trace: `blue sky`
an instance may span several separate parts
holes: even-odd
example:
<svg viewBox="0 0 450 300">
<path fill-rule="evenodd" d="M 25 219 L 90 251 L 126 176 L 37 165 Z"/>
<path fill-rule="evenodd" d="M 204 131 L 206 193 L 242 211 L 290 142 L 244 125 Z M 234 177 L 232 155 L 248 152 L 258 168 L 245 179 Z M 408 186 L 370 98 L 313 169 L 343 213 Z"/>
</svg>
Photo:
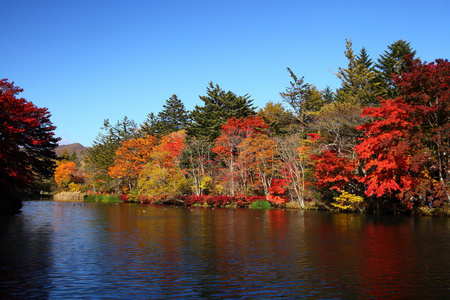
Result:
<svg viewBox="0 0 450 300">
<path fill-rule="evenodd" d="M 347 64 L 344 54 L 346 39 L 352 38 L 354 51 L 358 52 L 364 46 L 374 61 L 386 50 L 388 45 L 400 39 L 408 41 L 422 60 L 430 62 L 437 58 L 449 58 L 450 48 L 450 3 L 446 0 L 414 1 L 282 1 L 195 1 L 145 1 L 61 0 L 55 1 L 16 0 L 2 2 L 0 62 L 0 78 L 6 78 L 25 89 L 21 96 L 41 107 L 47 107 L 52 114 L 52 122 L 57 126 L 56 135 L 62 138 L 61 144 L 78 142 L 90 147 L 107 117 L 113 123 L 127 116 L 140 124 L 150 112 L 158 113 L 167 99 L 176 93 L 189 110 L 204 103 L 198 97 L 206 94 L 206 86 L 211 81 L 239 95 L 250 94 L 255 105 L 261 108 L 269 101 L 281 102 L 280 94 L 289 84 L 290 78 L 286 68 L 290 67 L 298 77 L 305 76 L 305 81 L 323 89 L 328 85 L 335 89 L 341 84 L 333 73 Z"/>
</svg>

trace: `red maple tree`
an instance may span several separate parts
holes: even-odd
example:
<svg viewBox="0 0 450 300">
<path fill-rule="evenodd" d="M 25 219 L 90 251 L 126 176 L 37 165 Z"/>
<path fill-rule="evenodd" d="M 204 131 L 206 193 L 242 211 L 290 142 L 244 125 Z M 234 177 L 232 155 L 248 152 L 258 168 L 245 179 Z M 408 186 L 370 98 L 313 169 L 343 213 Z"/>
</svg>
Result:
<svg viewBox="0 0 450 300">
<path fill-rule="evenodd" d="M 409 71 L 399 76 L 395 76 L 394 81 L 398 88 L 401 96 L 396 99 L 381 99 L 381 107 L 374 107 L 366 108 L 363 112 L 363 116 L 370 116 L 372 121 L 356 128 L 364 131 L 365 137 L 355 149 L 364 167 L 366 174 L 361 180 L 367 187 L 366 194 L 381 197 L 397 198 L 411 208 L 415 205 L 439 205 L 444 201 L 449 201 L 449 182 L 450 124 L 449 120 L 450 78 L 450 63 L 446 60 L 437 60 L 431 63 L 423 63 L 419 60 L 410 61 Z"/>
<path fill-rule="evenodd" d="M 50 120 L 51 115 L 47 108 L 39 108 L 31 102 L 16 96 L 23 90 L 5 79 L 0 79 L 0 193 L 9 192 L 15 189 L 21 189 L 28 185 L 37 177 L 44 178 L 48 178 L 53 174 L 54 164 L 56 157 L 54 150 L 57 146 L 57 142 L 61 139 L 54 137 L 54 131 L 55 127 Z"/>
</svg>

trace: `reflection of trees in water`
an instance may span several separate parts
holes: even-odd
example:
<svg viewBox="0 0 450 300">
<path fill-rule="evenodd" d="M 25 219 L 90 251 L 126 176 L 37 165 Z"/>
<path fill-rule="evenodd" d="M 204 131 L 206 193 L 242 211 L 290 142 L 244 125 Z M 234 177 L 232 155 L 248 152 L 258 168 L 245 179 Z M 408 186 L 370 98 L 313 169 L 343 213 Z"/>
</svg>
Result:
<svg viewBox="0 0 450 300">
<path fill-rule="evenodd" d="M 184 207 L 176 207 L 132 204 L 89 204 L 85 206 L 66 204 L 56 205 L 37 202 L 25 207 L 23 214 L 7 219 L 0 219 L 0 298 L 47 298 L 79 295 L 87 298 L 122 297 L 147 298 L 148 294 L 157 297 L 236 298 L 248 296 L 258 298 L 278 296 L 289 298 L 311 297 L 362 298 L 366 297 L 423 298 L 431 291 L 433 296 L 448 292 L 440 283 L 448 272 L 449 261 L 446 254 L 450 246 L 448 219 L 381 217 L 352 214 L 334 214 L 325 212 Z"/>
<path fill-rule="evenodd" d="M 48 270 L 51 264 L 51 246 L 52 226 L 38 217 L 27 215 L 23 213 L 19 215 L 0 219 L 0 298 L 4 299 L 45 298 L 49 297 L 48 291 L 51 286 L 51 281 L 48 275 Z"/>
</svg>

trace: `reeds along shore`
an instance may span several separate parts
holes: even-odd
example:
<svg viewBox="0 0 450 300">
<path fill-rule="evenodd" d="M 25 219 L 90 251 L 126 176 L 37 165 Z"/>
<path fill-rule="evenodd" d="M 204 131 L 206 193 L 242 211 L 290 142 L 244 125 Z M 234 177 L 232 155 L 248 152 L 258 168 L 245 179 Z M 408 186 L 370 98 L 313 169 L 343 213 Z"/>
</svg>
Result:
<svg viewBox="0 0 450 300">
<path fill-rule="evenodd" d="M 62 192 L 57 194 L 56 193 L 53 197 L 53 200 L 58 201 L 71 201 L 69 202 L 78 201 L 83 202 L 85 193 L 77 192 Z"/>
</svg>

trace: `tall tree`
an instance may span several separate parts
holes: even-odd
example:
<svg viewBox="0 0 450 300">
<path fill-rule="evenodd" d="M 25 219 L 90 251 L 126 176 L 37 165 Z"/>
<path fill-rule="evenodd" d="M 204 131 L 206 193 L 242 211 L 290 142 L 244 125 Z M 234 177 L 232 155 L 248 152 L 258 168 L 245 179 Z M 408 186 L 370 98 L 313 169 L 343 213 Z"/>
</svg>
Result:
<svg viewBox="0 0 450 300">
<path fill-rule="evenodd" d="M 148 162 L 153 154 L 153 149 L 156 143 L 156 139 L 151 136 L 147 136 L 144 138 L 131 139 L 123 141 L 121 146 L 118 148 L 113 166 L 109 167 L 109 171 L 108 174 L 113 178 L 119 178 L 123 184 L 126 184 L 130 190 L 137 186 L 137 180 L 140 173 Z"/>
<path fill-rule="evenodd" d="M 295 127 L 299 125 L 292 111 L 287 109 L 280 103 L 274 103 L 269 101 L 265 106 L 258 111 L 258 115 L 264 119 L 265 123 L 269 125 L 270 130 L 272 134 L 277 135 L 284 135 L 294 130 Z"/>
<path fill-rule="evenodd" d="M 376 88 L 377 84 L 375 81 L 376 74 L 374 69 L 372 68 L 372 64 L 364 47 L 358 57 L 355 55 L 352 48 L 352 40 L 346 40 L 346 48 L 345 55 L 348 60 L 348 64 L 347 68 L 339 68 L 339 70 L 336 74 L 341 81 L 341 86 L 337 92 L 337 100 L 340 102 L 347 102 L 354 105 L 367 106 L 372 106 L 377 104 L 378 89 Z"/>
<path fill-rule="evenodd" d="M 280 174 L 280 164 L 276 157 L 276 142 L 271 138 L 264 134 L 260 134 L 244 139 L 238 146 L 241 159 L 248 170 L 252 172 L 257 179 L 254 188 L 261 190 L 269 201 L 271 192 L 270 188 L 273 186 L 274 181 Z"/>
<path fill-rule="evenodd" d="M 54 136 L 55 127 L 50 120 L 51 115 L 47 108 L 39 108 L 31 102 L 16 96 L 24 90 L 2 78 L 0 81 L 0 193 L 3 199 L 16 191 L 27 187 L 36 179 L 48 178 L 53 175 L 54 163 L 56 156 L 54 151 L 60 139 Z"/>
<path fill-rule="evenodd" d="M 398 199 L 409 207 L 425 205 L 439 206 L 444 202 L 450 202 L 449 186 L 450 120 L 450 63 L 446 60 L 439 59 L 432 63 L 423 63 L 418 59 L 407 62 L 407 71 L 400 76 L 394 76 L 394 82 L 401 97 L 382 100 L 380 107 L 366 108 L 363 113 L 371 117 L 372 121 L 357 128 L 365 132 L 365 139 L 355 148 L 364 166 L 366 174 L 362 181 L 367 185 L 366 194 L 379 198 L 384 197 L 391 199 Z"/>
<path fill-rule="evenodd" d="M 213 142 L 202 139 L 191 138 L 186 141 L 186 147 L 183 153 L 182 165 L 184 170 L 186 171 L 190 186 L 195 195 L 201 195 L 210 191 L 205 191 L 205 187 L 204 183 L 212 180 L 212 163 L 213 163 L 211 150 L 213 146 Z"/>
<path fill-rule="evenodd" d="M 321 92 L 313 85 L 304 82 L 304 77 L 298 78 L 289 67 L 287 69 L 292 79 L 290 82 L 290 86 L 287 87 L 285 92 L 281 92 L 280 95 L 284 101 L 290 105 L 293 110 L 294 114 L 300 123 L 300 124 L 304 130 L 312 120 L 311 116 L 311 112 L 318 111 L 325 103 L 324 99 Z"/>
<path fill-rule="evenodd" d="M 179 166 L 181 154 L 185 146 L 184 142 L 186 137 L 185 131 L 177 131 L 164 136 L 161 139 L 152 151 L 151 159 L 140 173 L 138 183 L 138 189 L 139 193 L 144 194 L 150 197 L 155 197 L 155 200 L 162 200 L 168 197 L 170 198 L 181 194 L 189 189 L 187 180 Z"/>
<path fill-rule="evenodd" d="M 276 150 L 283 165 L 281 169 L 285 176 L 285 178 L 288 184 L 288 188 L 291 200 L 293 203 L 297 203 L 300 207 L 304 208 L 307 195 L 307 191 L 306 187 L 308 182 L 307 178 L 311 165 L 310 157 L 315 147 L 314 146 L 316 138 L 316 134 L 307 134 L 312 138 L 304 138 L 308 136 L 302 133 L 297 133 L 295 134 L 291 134 L 278 139 Z"/>
<path fill-rule="evenodd" d="M 364 46 L 356 58 L 357 62 L 357 64 L 359 64 L 364 68 L 368 69 L 369 70 L 373 70 L 373 62 L 366 50 Z"/>
<path fill-rule="evenodd" d="M 333 92 L 329 86 L 325 86 L 327 87 L 322 91 L 322 96 L 324 100 L 325 103 L 323 104 L 329 104 L 335 101 L 335 96 L 336 98 L 335 92 Z"/>
<path fill-rule="evenodd" d="M 230 91 L 226 92 L 216 85 L 211 82 L 207 88 L 207 96 L 200 96 L 200 99 L 204 102 L 204 106 L 195 106 L 195 107 L 191 114 L 192 123 L 188 126 L 187 131 L 188 135 L 193 136 L 197 138 L 210 140 L 211 141 L 217 138 L 220 134 L 221 126 L 226 123 L 227 120 L 233 117 L 238 118 L 247 117 L 255 114 L 255 109 L 252 104 L 253 100 L 251 100 L 249 95 L 239 96 Z"/>
<path fill-rule="evenodd" d="M 258 134 L 268 127 L 260 116 L 249 116 L 251 117 L 238 119 L 234 118 L 230 118 L 222 127 L 221 136 L 216 139 L 216 146 L 211 150 L 218 155 L 218 161 L 223 164 L 222 174 L 223 172 L 222 181 L 226 186 L 229 195 L 234 196 L 241 194 L 246 195 L 248 183 L 248 168 L 244 165 L 245 159 L 244 161 L 240 155 L 240 150 L 239 146 L 245 139 L 253 137 Z"/>
<path fill-rule="evenodd" d="M 189 113 L 186 109 L 182 101 L 174 93 L 166 102 L 163 106 L 163 110 L 155 117 L 153 113 L 149 114 L 146 121 L 143 126 L 141 130 L 145 133 L 153 136 L 160 137 L 168 134 L 174 132 L 185 129 L 189 123 Z"/>
<path fill-rule="evenodd" d="M 96 177 L 94 178 L 89 178 L 89 182 L 97 182 L 100 180 L 107 183 L 111 183 L 111 178 L 108 174 L 109 168 L 114 165 L 117 150 L 121 146 L 123 141 L 128 140 L 137 136 L 137 127 L 136 123 L 125 116 L 123 120 L 117 122 L 115 126 L 110 125 L 108 118 L 104 122 L 104 126 L 102 127 L 103 133 L 99 133 L 94 142 L 93 146 L 88 151 L 84 164 L 86 169 L 86 173 Z M 103 187 L 108 189 L 112 187 L 110 184 L 104 184 Z"/>
<path fill-rule="evenodd" d="M 389 45 L 387 50 L 380 57 L 375 65 L 376 71 L 376 79 L 379 84 L 381 96 L 386 99 L 389 98 L 396 98 L 398 95 L 398 91 L 395 86 L 393 80 L 393 75 L 400 75 L 407 70 L 409 61 L 405 58 L 410 53 L 414 59 L 416 52 L 410 45 L 410 43 L 403 40 L 399 40 Z"/>
</svg>

